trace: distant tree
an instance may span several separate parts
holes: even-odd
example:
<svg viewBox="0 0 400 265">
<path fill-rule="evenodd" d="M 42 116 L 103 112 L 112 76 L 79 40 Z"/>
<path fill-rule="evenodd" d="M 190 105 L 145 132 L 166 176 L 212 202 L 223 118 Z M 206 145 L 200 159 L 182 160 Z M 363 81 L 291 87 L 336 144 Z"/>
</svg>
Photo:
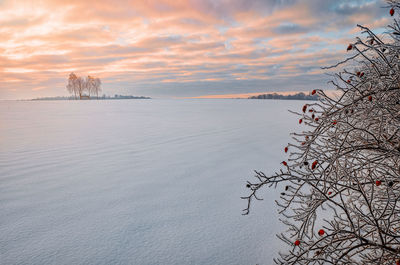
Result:
<svg viewBox="0 0 400 265">
<path fill-rule="evenodd" d="M 69 93 L 74 94 L 76 100 L 78 94 L 80 99 L 81 99 L 87 96 L 83 95 L 87 92 L 89 99 L 91 94 L 96 94 L 96 95 L 98 99 L 98 94 L 101 90 L 101 79 L 97 78 L 90 76 L 90 75 L 86 78 L 79 77 L 73 73 L 72 72 L 69 76 L 68 80 L 67 89 Z"/>
<path fill-rule="evenodd" d="M 90 76 L 88 76 L 88 83 L 90 83 L 90 91 L 91 91 L 96 94 L 97 99 L 98 97 L 99 92 L 101 92 L 101 80 L 99 78 L 95 78 Z"/>
<path fill-rule="evenodd" d="M 287 227 L 287 231 L 277 236 L 290 247 L 273 261 L 278 264 L 400 264 L 400 58 L 400 26 L 396 18 L 381 37 L 365 27 L 359 26 L 366 37 L 348 45 L 347 50 L 352 53 L 351 57 L 333 67 L 351 62 L 350 70 L 345 69 L 334 75 L 332 83 L 342 94 L 338 97 L 330 97 L 321 90 L 313 90 L 312 94 L 317 94 L 321 97 L 318 102 L 304 105 L 301 111 L 295 113 L 299 116 L 299 122 L 307 125 L 308 130 L 292 134 L 294 141 L 282 149 L 289 154 L 289 158 L 281 163 L 283 168 L 272 176 L 256 171 L 255 181 L 248 181 L 246 186 L 250 189 L 250 194 L 242 198 L 248 201 L 244 214 L 248 214 L 253 199 L 260 199 L 258 193 L 262 187 L 273 187 L 282 189 L 280 198 L 277 202 L 283 222 Z M 391 16 L 400 10 L 400 1 L 388 1 Z"/>
<path fill-rule="evenodd" d="M 78 77 L 72 72 L 69 76 L 68 80 L 67 89 L 69 93 L 74 94 L 75 100 L 77 97 L 77 81 Z"/>
<path fill-rule="evenodd" d="M 77 80 L 77 89 L 80 99 L 82 99 L 83 94 L 86 89 L 87 89 L 86 80 L 84 78 L 80 77 L 78 77 Z"/>
</svg>

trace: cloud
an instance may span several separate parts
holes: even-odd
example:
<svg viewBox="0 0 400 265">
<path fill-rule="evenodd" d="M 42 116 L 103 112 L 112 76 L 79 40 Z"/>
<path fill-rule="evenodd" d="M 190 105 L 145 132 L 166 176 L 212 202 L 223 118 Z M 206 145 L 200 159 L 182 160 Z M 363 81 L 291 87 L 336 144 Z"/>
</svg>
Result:
<svg viewBox="0 0 400 265">
<path fill-rule="evenodd" d="M 37 3 L 5 0 L 0 2 L 0 92 L 0 98 L 25 98 L 66 94 L 65 85 L 68 74 L 73 70 L 79 75 L 93 74 L 103 79 L 103 91 L 108 94 L 123 93 L 157 96 L 197 96 L 205 94 L 230 93 L 247 93 L 264 88 L 279 90 L 301 90 L 311 86 L 324 86 L 325 77 L 320 68 L 342 59 L 346 56 L 344 46 L 355 37 L 357 23 L 379 28 L 388 23 L 387 10 L 380 7 L 384 5 L 382 1 L 342 0 L 220 0 L 141 1 L 125 0 L 118 1 L 106 0 L 44 0 Z"/>
</svg>

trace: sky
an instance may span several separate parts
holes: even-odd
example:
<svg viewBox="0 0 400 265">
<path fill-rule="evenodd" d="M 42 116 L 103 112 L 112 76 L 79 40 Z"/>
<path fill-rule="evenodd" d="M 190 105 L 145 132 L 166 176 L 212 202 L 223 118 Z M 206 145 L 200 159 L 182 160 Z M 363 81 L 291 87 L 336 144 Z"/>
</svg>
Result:
<svg viewBox="0 0 400 265">
<path fill-rule="evenodd" d="M 391 22 L 384 0 L 162 0 L 133 1 L 125 0 L 30 0 L 0 0 L 0 99 L 24 99 L 48 96 L 61 96 L 69 95 L 65 87 L 69 73 L 74 72 L 80 76 L 92 75 L 101 78 L 103 93 L 109 95 L 117 94 L 171 98 L 201 97 L 211 95 L 291 91 L 308 91 L 314 88 L 328 89 L 329 75 L 320 67 L 332 65 L 350 55 L 345 51 L 348 43 L 353 42 L 360 32 L 356 25 L 361 24 L 379 32 Z"/>
</svg>

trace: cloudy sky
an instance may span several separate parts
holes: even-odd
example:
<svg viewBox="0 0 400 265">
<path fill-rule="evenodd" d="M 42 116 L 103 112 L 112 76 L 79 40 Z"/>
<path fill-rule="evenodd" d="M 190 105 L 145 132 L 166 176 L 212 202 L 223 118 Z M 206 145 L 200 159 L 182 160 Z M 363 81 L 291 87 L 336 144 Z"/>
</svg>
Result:
<svg viewBox="0 0 400 265">
<path fill-rule="evenodd" d="M 18 0 L 12 1 L 0 0 L 0 99 L 16 99 L 68 95 L 65 86 L 68 75 L 71 71 L 83 76 L 90 74 L 101 78 L 103 91 L 107 95 L 127 94 L 157 97 L 192 97 L 210 95 L 280 91 L 309 90 L 314 87 L 326 88 L 327 77 L 320 68 L 345 58 L 347 45 L 360 33 L 355 24 L 363 24 L 379 31 L 391 21 L 383 0 L 171 0 L 84 0 Z"/>
</svg>

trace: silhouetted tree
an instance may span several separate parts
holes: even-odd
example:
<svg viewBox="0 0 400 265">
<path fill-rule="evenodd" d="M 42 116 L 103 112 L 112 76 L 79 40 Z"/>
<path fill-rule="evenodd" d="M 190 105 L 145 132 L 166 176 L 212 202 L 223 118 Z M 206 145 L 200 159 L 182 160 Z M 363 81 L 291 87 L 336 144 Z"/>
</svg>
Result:
<svg viewBox="0 0 400 265">
<path fill-rule="evenodd" d="M 282 168 L 272 176 L 256 171 L 255 180 L 247 183 L 250 194 L 242 198 L 248 201 L 244 214 L 248 214 L 253 199 L 259 199 L 258 193 L 262 187 L 272 187 L 283 189 L 280 198 L 277 202 L 283 222 L 287 227 L 287 231 L 277 235 L 290 247 L 273 260 L 278 264 L 400 264 L 400 82 L 400 28 L 397 19 L 394 19 L 387 32 L 379 36 L 366 27 L 359 26 L 365 36 L 348 45 L 347 49 L 351 54 L 349 58 L 332 67 L 346 66 L 348 62 L 353 62 L 349 71 L 345 69 L 336 74 L 331 82 L 341 93 L 336 97 L 326 95 L 322 90 L 314 90 L 311 94 L 317 94 L 321 98 L 318 102 L 304 105 L 301 111 L 295 113 L 299 116 L 299 122 L 307 125 L 308 130 L 292 134 L 294 141 L 282 149 L 290 156 L 282 164 Z M 393 16 L 400 8 L 400 1 L 388 1 L 390 10 L 389 14 Z M 358 60 L 355 68 L 353 60 Z"/>
</svg>

